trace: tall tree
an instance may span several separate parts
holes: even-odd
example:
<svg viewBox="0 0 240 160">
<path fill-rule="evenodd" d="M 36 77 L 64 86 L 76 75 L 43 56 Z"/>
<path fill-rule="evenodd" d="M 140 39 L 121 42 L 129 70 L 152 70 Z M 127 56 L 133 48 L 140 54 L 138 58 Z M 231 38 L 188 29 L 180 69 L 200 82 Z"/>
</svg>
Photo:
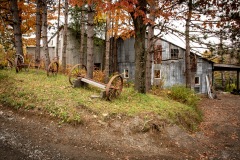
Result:
<svg viewBox="0 0 240 160">
<path fill-rule="evenodd" d="M 49 1 L 42 1 L 42 11 L 43 9 L 42 16 L 42 31 L 43 45 L 43 49 L 45 54 L 46 60 L 46 70 L 49 65 L 50 63 L 50 61 L 48 46 L 48 41 L 47 30 L 48 26 L 47 19 L 47 2 Z"/>
<path fill-rule="evenodd" d="M 40 57 L 40 48 L 41 32 L 41 11 L 40 13 L 42 6 L 42 1 L 40 0 L 36 0 L 36 7 L 37 5 L 36 12 L 36 41 L 35 56 L 35 62 L 38 63 L 39 63 Z"/>
<path fill-rule="evenodd" d="M 18 54 L 23 55 L 23 50 L 22 37 L 21 24 L 21 20 L 19 15 L 20 15 L 19 13 L 17 0 L 10 0 L 11 12 L 12 12 L 13 20 L 13 24 L 14 36 L 16 52 Z"/>
<path fill-rule="evenodd" d="M 85 30 L 85 17 L 84 6 L 82 6 L 81 19 L 81 31 L 80 35 L 81 33 L 80 42 L 80 57 L 79 55 L 80 59 L 80 63 L 78 64 L 83 65 L 84 63 L 84 44 Z"/>
<path fill-rule="evenodd" d="M 62 63 L 63 69 L 65 72 L 66 68 L 66 54 L 67 44 L 67 40 L 68 24 L 68 0 L 65 0 L 65 9 L 64 13 L 65 21 L 64 26 L 63 39 L 63 43 L 62 58 Z"/>
<path fill-rule="evenodd" d="M 58 32 L 57 33 L 56 48 L 56 56 L 59 61 L 59 39 L 60 35 L 59 37 L 60 33 L 59 35 L 60 23 L 60 14 L 61 4 L 61 0 L 59 0 L 58 3 L 58 15 L 57 24 L 57 28 Z"/>
<path fill-rule="evenodd" d="M 106 34 L 105 38 L 106 42 L 105 59 L 105 68 L 104 66 L 105 70 L 104 70 L 105 72 L 105 82 L 106 84 L 109 80 L 109 62 L 110 46 L 110 32 L 109 34 L 110 26 L 110 16 L 109 12 L 107 12 L 106 19 Z"/>
<path fill-rule="evenodd" d="M 147 1 L 145 0 L 138 0 L 138 2 L 134 4 L 136 6 L 133 11 L 130 11 L 131 16 L 132 18 L 135 30 L 135 42 L 134 46 L 135 52 L 135 90 L 136 90 L 140 93 L 146 93 L 146 89 L 145 85 L 146 79 L 146 60 L 147 56 L 145 48 L 146 48 L 145 44 L 145 40 L 146 28 L 145 21 Z"/>
<path fill-rule="evenodd" d="M 193 6 L 191 5 L 193 5 L 192 0 L 189 0 L 188 3 L 188 11 L 186 19 L 185 36 L 186 41 L 186 45 L 185 62 L 185 68 L 186 82 L 186 86 L 187 88 L 191 88 L 191 72 L 190 55 L 190 36 L 189 34 L 190 30 L 190 26 L 192 15 Z"/>
<path fill-rule="evenodd" d="M 96 3 L 97 0 L 92 0 L 94 1 L 88 1 L 87 4 L 87 38 L 87 77 L 89 78 L 93 78 L 94 63 L 93 54 L 94 35 L 94 18 L 96 10 L 95 9 L 97 4 Z M 77 5 L 79 7 L 85 6 L 86 2 L 83 0 L 79 1 L 73 0 L 68 1 L 74 6 Z M 103 4 L 102 1 L 99 1 L 99 4 Z"/>
<path fill-rule="evenodd" d="M 93 37 L 94 39 L 94 16 L 93 3 L 92 3 L 90 4 L 89 4 L 87 12 L 88 13 L 87 28 L 87 77 L 89 78 L 93 78 L 94 63 L 93 54 L 94 49 L 93 47 L 94 41 Z"/>
<path fill-rule="evenodd" d="M 148 26 L 148 37 L 147 50 L 146 67 L 146 92 L 148 92 L 151 88 L 151 80 L 152 76 L 151 72 L 152 68 L 152 57 L 154 42 L 154 29 L 155 15 L 156 17 L 155 12 L 156 4 L 155 2 L 157 1 L 149 1 L 149 7 L 152 12 L 149 13 L 149 21 L 150 19 Z"/>
</svg>

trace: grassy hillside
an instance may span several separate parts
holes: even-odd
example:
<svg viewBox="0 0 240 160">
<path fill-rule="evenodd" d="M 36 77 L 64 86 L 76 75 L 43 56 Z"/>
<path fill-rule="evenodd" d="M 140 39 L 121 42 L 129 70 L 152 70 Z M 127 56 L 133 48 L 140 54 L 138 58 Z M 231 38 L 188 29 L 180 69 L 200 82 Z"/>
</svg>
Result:
<svg viewBox="0 0 240 160">
<path fill-rule="evenodd" d="M 68 77 L 60 74 L 54 77 L 47 77 L 46 72 L 42 71 L 31 70 L 28 72 L 23 71 L 17 74 L 16 74 L 14 70 L 0 70 L 0 103 L 6 106 L 12 107 L 16 109 L 31 110 L 59 118 L 63 122 L 79 123 L 84 122 L 84 116 L 87 114 L 100 118 L 108 116 L 117 117 L 118 115 L 131 117 L 134 116 L 142 116 L 147 119 L 151 119 L 152 116 L 156 117 L 159 121 L 163 120 L 169 123 L 181 124 L 187 126 L 191 129 L 195 128 L 197 123 L 201 121 L 201 115 L 194 106 L 189 106 L 170 99 L 166 96 L 162 96 L 162 97 L 150 94 L 141 94 L 137 93 L 131 88 L 124 88 L 120 97 L 110 102 L 99 98 L 91 98 L 91 95 L 98 95 L 102 91 L 95 87 L 81 88 L 72 88 L 68 81 Z"/>
</svg>

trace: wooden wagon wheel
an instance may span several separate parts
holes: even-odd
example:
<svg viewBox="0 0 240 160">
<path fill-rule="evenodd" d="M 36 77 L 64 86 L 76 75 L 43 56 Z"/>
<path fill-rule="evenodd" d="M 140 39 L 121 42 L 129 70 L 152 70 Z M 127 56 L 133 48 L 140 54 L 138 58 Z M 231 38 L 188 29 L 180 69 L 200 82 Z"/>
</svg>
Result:
<svg viewBox="0 0 240 160">
<path fill-rule="evenodd" d="M 59 67 L 59 63 L 56 61 L 54 61 L 50 63 L 47 69 L 47 76 L 53 75 L 57 75 Z"/>
<path fill-rule="evenodd" d="M 24 62 L 24 57 L 22 55 L 18 54 L 16 54 L 15 61 L 15 66 L 17 74 L 21 69 L 21 66 Z"/>
<path fill-rule="evenodd" d="M 106 96 L 108 100 L 111 100 L 117 97 L 121 94 L 123 86 L 123 79 L 120 75 L 116 75 L 112 77 L 108 83 L 106 87 Z"/>
<path fill-rule="evenodd" d="M 87 69 L 85 65 L 76 64 L 70 71 L 69 74 L 69 82 L 72 86 L 73 85 L 75 81 L 76 81 L 78 77 L 85 77 L 87 73 Z"/>
<path fill-rule="evenodd" d="M 25 63 L 24 62 L 24 57 L 22 55 L 18 54 L 16 54 L 16 58 L 18 59 L 21 64 Z"/>
</svg>

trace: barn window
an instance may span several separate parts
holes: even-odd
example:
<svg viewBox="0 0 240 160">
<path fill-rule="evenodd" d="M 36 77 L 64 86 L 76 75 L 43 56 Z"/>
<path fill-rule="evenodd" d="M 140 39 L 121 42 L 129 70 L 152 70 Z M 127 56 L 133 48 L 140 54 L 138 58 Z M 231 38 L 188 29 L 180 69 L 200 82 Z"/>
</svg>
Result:
<svg viewBox="0 0 240 160">
<path fill-rule="evenodd" d="M 178 59 L 179 51 L 179 49 L 171 49 L 171 59 Z"/>
<path fill-rule="evenodd" d="M 101 66 L 101 63 L 94 63 L 94 70 L 100 70 Z"/>
<path fill-rule="evenodd" d="M 194 89 L 195 93 L 199 93 L 200 91 L 200 87 L 194 87 Z"/>
<path fill-rule="evenodd" d="M 159 70 L 154 70 L 154 78 L 156 79 L 160 79 L 161 77 L 161 71 Z"/>
<path fill-rule="evenodd" d="M 195 77 L 195 85 L 200 85 L 200 77 Z"/>
<path fill-rule="evenodd" d="M 128 69 L 124 69 L 124 78 L 129 78 L 129 74 Z"/>
<path fill-rule="evenodd" d="M 160 64 L 162 60 L 162 45 L 155 45 L 154 48 L 154 64 Z"/>
</svg>

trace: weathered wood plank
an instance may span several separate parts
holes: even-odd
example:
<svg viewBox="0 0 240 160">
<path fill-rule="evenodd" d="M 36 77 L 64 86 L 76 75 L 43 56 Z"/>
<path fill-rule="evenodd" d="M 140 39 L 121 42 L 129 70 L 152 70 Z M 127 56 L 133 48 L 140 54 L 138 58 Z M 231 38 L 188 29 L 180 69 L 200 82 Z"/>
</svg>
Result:
<svg viewBox="0 0 240 160">
<path fill-rule="evenodd" d="M 105 90 L 106 89 L 106 85 L 99 82 L 94 81 L 86 78 L 81 78 L 81 81 L 89 84 L 97 87 Z"/>
</svg>

